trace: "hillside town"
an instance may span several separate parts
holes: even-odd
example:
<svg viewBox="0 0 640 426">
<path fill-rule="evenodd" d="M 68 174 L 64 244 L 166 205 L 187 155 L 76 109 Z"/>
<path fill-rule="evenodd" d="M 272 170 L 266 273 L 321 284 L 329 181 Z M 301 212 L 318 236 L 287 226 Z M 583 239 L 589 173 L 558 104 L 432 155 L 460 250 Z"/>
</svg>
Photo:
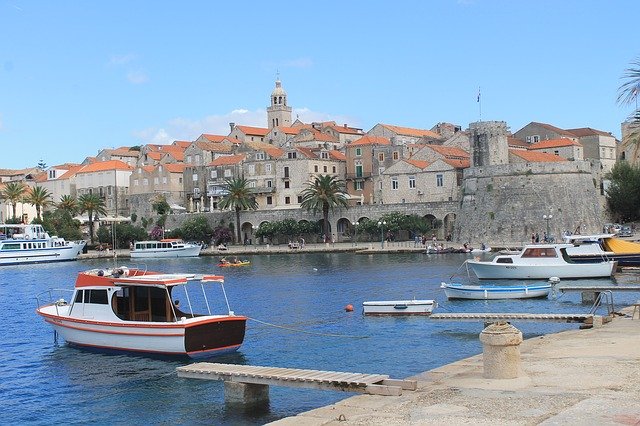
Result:
<svg viewBox="0 0 640 426">
<path fill-rule="evenodd" d="M 331 175 L 344 181 L 349 208 L 376 207 L 375 211 L 396 211 L 400 206 L 425 218 L 442 220 L 444 225 L 438 232 L 440 238 L 452 233 L 462 239 L 481 238 L 463 227 L 461 214 L 466 203 L 481 196 L 475 191 L 496 192 L 495 175 L 487 188 L 469 188 L 469 179 L 479 168 L 490 166 L 509 167 L 501 176 L 571 173 L 577 170 L 593 183 L 593 192 L 584 203 L 599 206 L 585 218 L 576 213 L 557 225 L 559 230 L 606 222 L 606 175 L 618 160 L 634 161 L 637 153 L 624 142 L 630 123 L 622 123 L 622 142 L 607 131 L 584 127 L 562 129 L 550 124 L 533 121 L 513 133 L 503 122 L 478 122 L 465 126 L 440 121 L 428 129 L 404 127 L 398 124 L 379 123 L 367 130 L 332 121 L 305 123 L 294 117 L 282 82 L 277 78 L 267 109 L 266 128 L 229 123 L 229 134 L 221 135 L 204 133 L 192 141 L 177 140 L 169 145 L 150 144 L 101 149 L 94 158 L 70 159 L 68 163 L 15 170 L 0 169 L 0 189 L 10 182 L 22 182 L 32 188 L 45 188 L 54 204 L 66 196 L 79 197 L 85 194 L 97 194 L 103 199 L 107 217 L 125 221 L 133 215 L 144 217 L 153 215 L 150 199 L 162 195 L 175 215 L 220 212 L 219 203 L 225 194 L 225 183 L 229 178 L 244 177 L 257 203 L 257 214 L 273 212 L 286 216 L 300 210 L 303 188 L 316 175 Z M 562 194 L 545 196 L 541 214 L 535 213 L 531 225 L 510 232 L 510 237 L 518 239 L 543 225 L 543 213 L 564 203 Z M 339 234 L 367 213 L 336 216 L 331 229 Z M 21 201 L 15 209 L 24 223 L 30 223 L 37 214 L 35 206 Z M 12 218 L 14 205 L 0 198 L 0 223 Z M 548 190 L 542 181 L 531 192 Z M 247 225 L 254 228 L 267 217 Z M 525 201 L 521 209 L 532 210 Z M 515 213 L 513 221 L 524 215 Z M 506 179 L 502 189 L 512 180 Z M 490 210 L 493 219 L 497 212 Z"/>
</svg>

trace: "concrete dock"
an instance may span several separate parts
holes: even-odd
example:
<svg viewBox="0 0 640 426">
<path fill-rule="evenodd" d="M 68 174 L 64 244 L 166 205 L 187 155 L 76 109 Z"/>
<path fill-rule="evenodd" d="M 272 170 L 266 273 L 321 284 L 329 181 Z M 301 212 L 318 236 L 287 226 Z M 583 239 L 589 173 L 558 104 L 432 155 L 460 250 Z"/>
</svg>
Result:
<svg viewBox="0 0 640 426">
<path fill-rule="evenodd" d="M 625 317 L 619 316 L 603 327 L 584 330 L 574 330 L 528 339 L 520 345 L 522 371 L 516 379 L 484 379 L 482 354 L 410 377 L 418 380 L 418 390 L 397 396 L 358 395 L 337 403 L 274 422 L 274 425 L 314 426 L 319 425 L 503 425 L 640 425 L 640 320 L 631 318 L 632 308 L 624 308 Z"/>
</svg>

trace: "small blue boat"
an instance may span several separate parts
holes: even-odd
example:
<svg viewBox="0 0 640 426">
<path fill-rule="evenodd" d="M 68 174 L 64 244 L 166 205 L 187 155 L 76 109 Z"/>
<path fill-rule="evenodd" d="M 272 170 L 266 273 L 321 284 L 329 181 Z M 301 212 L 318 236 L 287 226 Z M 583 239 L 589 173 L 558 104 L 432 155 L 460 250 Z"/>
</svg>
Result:
<svg viewBox="0 0 640 426">
<path fill-rule="evenodd" d="M 538 284 L 516 285 L 465 285 L 458 283 L 452 283 L 448 284 L 443 282 L 440 287 L 443 288 L 448 299 L 474 299 L 478 300 L 489 299 L 513 299 L 532 298 L 547 297 L 553 287 L 550 283 Z"/>
</svg>

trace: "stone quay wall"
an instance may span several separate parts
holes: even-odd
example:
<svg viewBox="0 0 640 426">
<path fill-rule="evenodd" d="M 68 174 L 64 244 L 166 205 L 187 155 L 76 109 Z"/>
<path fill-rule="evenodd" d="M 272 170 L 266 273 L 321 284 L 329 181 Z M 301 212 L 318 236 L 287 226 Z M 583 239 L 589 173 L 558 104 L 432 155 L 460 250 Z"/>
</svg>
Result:
<svg viewBox="0 0 640 426">
<path fill-rule="evenodd" d="M 604 198 L 600 193 L 599 185 L 591 172 L 591 164 L 585 160 L 580 162 L 542 163 L 519 163 L 481 167 L 475 167 L 465 170 L 465 182 L 463 196 L 454 235 L 458 241 L 485 242 L 496 244 L 525 243 L 531 241 L 531 234 L 537 232 L 542 239 L 543 233 L 547 231 L 559 241 L 563 232 L 597 233 L 605 221 Z"/>
</svg>

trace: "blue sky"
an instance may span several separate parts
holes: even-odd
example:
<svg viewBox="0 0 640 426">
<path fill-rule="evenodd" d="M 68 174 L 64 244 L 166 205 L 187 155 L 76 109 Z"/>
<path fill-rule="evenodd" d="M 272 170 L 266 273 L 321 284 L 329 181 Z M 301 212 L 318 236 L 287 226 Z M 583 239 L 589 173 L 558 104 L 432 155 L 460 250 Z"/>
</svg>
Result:
<svg viewBox="0 0 640 426">
<path fill-rule="evenodd" d="M 41 158 L 49 165 L 80 161 L 103 148 L 196 139 L 201 133 L 228 134 L 228 122 L 266 127 L 266 112 L 277 71 L 296 115 L 303 121 L 332 120 L 368 130 L 378 122 L 427 129 L 444 120 L 466 126 L 479 118 L 478 87 L 481 91 L 482 120 L 505 120 L 514 132 L 532 120 L 567 128 L 590 127 L 620 135 L 620 124 L 632 110 L 615 104 L 622 73 L 640 54 L 637 32 L 640 1 L 490 1 L 486 0 L 414 1 L 339 1 L 307 2 L 117 1 L 100 2 L 0 0 L 0 168 L 34 167 Z"/>
</svg>

